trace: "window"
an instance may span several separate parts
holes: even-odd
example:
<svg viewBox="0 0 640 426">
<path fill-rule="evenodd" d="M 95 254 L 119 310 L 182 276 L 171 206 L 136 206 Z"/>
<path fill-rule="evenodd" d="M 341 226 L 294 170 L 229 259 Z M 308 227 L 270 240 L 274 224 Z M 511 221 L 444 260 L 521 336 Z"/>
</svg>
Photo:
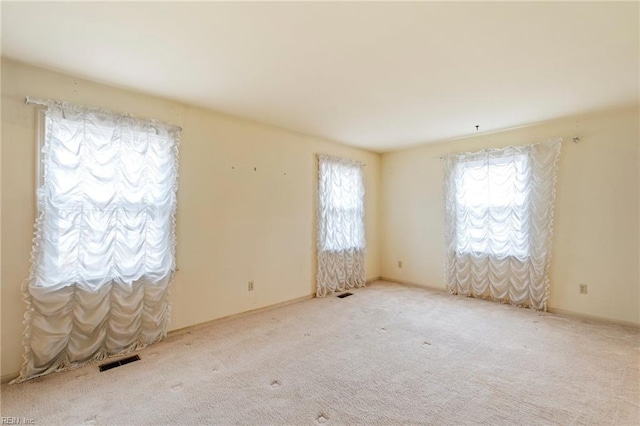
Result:
<svg viewBox="0 0 640 426">
<path fill-rule="evenodd" d="M 445 279 L 447 287 L 452 293 L 490 299 L 538 309 L 546 309 L 549 281 L 547 271 L 550 257 L 555 193 L 555 183 L 562 138 L 534 144 L 444 155 L 445 189 Z"/>
<path fill-rule="evenodd" d="M 529 160 L 526 155 L 514 155 L 495 158 L 461 161 L 457 163 L 454 170 L 456 186 L 456 252 L 461 255 L 471 254 L 480 255 L 493 255 L 497 257 L 514 256 L 520 258 L 529 257 L 528 224 L 528 211 L 527 207 L 528 193 Z"/>
<path fill-rule="evenodd" d="M 24 299 L 27 305 L 24 339 L 25 359 L 19 381 L 137 349 L 156 342 L 165 337 L 169 319 L 168 291 L 175 269 L 174 247 L 179 128 L 154 121 L 145 121 L 98 109 L 49 100 L 40 102 L 47 107 L 39 126 L 44 144 L 39 151 L 39 168 L 42 172 L 37 190 L 38 210 L 32 252 L 32 266 Z"/>
<path fill-rule="evenodd" d="M 72 109 L 59 114 L 51 108 L 44 117 L 43 128 L 47 143 L 41 151 L 42 175 L 38 192 L 38 203 L 42 228 L 39 285 L 44 286 L 64 285 L 84 281 L 95 287 L 110 281 L 130 283 L 142 277 L 156 278 L 165 276 L 174 268 L 173 251 L 173 215 L 176 199 L 176 138 L 164 127 L 126 117 L 119 117 L 88 110 L 76 111 Z"/>
<path fill-rule="evenodd" d="M 341 158 L 318 154 L 319 167 L 318 184 L 318 197 L 317 288 L 316 295 L 321 298 L 331 292 L 342 291 L 348 288 L 364 286 L 366 282 L 364 268 L 365 243 L 363 163 Z"/>
<path fill-rule="evenodd" d="M 320 183 L 319 187 L 320 195 L 319 201 L 320 205 L 320 249 L 326 251 L 340 251 L 354 249 L 364 249 L 365 245 L 364 218 L 364 186 L 362 174 L 362 165 L 342 159 L 334 159 L 330 158 L 320 159 Z"/>
</svg>

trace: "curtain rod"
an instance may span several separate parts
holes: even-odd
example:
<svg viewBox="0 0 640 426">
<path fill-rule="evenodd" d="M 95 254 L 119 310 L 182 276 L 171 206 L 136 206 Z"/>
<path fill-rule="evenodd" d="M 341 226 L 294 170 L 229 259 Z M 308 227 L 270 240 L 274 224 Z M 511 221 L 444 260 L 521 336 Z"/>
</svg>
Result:
<svg viewBox="0 0 640 426">
<path fill-rule="evenodd" d="M 25 98 L 25 104 L 32 104 L 37 105 L 46 106 L 48 105 L 47 101 L 39 99 L 29 98 L 31 97 L 27 96 Z M 181 132 L 183 130 L 181 126 L 174 126 L 176 125 L 161 123 L 163 124 L 177 129 Z M 124 116 L 126 114 L 113 113 L 116 115 Z M 139 120 L 142 121 L 150 122 L 152 120 Z"/>
<path fill-rule="evenodd" d="M 570 139 L 575 143 L 573 144 L 577 144 L 581 141 L 581 137 L 579 136 L 575 136 Z M 447 154 L 435 157 L 432 158 L 436 158 L 441 160 L 445 158 L 443 157 Z M 502 148 L 492 148 L 488 150 L 497 149 L 495 150 L 504 149 Z M 558 138 L 561 139 L 561 142 L 565 142 L 563 138 Z"/>
</svg>

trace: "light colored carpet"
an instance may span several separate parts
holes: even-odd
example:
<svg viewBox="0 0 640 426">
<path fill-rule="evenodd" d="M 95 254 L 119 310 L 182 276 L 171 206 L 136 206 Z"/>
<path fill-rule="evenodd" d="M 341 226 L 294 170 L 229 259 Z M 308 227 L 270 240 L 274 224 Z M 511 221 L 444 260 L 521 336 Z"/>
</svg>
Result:
<svg viewBox="0 0 640 426">
<path fill-rule="evenodd" d="M 100 374 L 95 366 L 59 373 L 18 385 L 2 386 L 2 415 L 31 418 L 38 424 L 249 424 L 254 425 L 303 424 L 597 424 L 628 425 L 640 423 L 640 332 L 635 328 L 579 320 L 425 290 L 377 282 L 347 298 L 314 299 L 268 311 L 221 322 L 174 337 L 139 352 L 141 360 Z"/>
</svg>

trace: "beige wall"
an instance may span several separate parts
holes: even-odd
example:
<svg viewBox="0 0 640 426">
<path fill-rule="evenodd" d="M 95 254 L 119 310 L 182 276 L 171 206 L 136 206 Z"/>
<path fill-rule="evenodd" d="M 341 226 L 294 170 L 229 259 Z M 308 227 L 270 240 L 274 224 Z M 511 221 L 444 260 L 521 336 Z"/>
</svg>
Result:
<svg viewBox="0 0 640 426">
<path fill-rule="evenodd" d="M 550 308 L 640 324 L 639 235 L 639 110 L 634 108 L 587 116 L 558 120 L 498 133 L 427 145 L 382 155 L 381 204 L 382 276 L 434 288 L 444 289 L 443 196 L 443 168 L 439 156 L 447 152 L 475 151 L 487 148 L 526 144 L 560 136 L 564 138 L 558 174 L 552 261 L 550 271 Z M 578 283 L 588 284 L 588 295 L 578 294 Z M 572 136 L 581 136 L 579 144 L 572 143 Z M 403 267 L 399 269 L 397 261 L 403 261 Z"/>
<path fill-rule="evenodd" d="M 177 264 L 179 269 L 172 291 L 171 330 L 309 295 L 315 291 L 315 220 L 316 162 L 314 154 L 320 152 L 347 157 L 365 162 L 367 255 L 366 260 L 366 275 L 368 279 L 379 277 L 378 204 L 380 155 L 162 99 L 75 78 L 7 60 L 2 60 L 2 248 L 2 315 L 1 320 L 2 376 L 17 373 L 20 367 L 23 306 L 20 294 L 20 283 L 27 277 L 35 211 L 35 145 L 36 107 L 24 104 L 25 96 L 57 99 L 130 113 L 141 118 L 156 118 L 182 126 L 177 222 Z M 248 293 L 247 284 L 249 280 L 255 281 L 255 290 Z"/>
<path fill-rule="evenodd" d="M 316 151 L 365 161 L 367 245 L 366 274 L 369 279 L 381 276 L 443 290 L 443 172 L 439 156 L 445 153 L 529 143 L 559 136 L 565 136 L 559 169 L 551 282 L 550 307 L 595 316 L 640 323 L 640 243 L 639 234 L 640 212 L 640 135 L 639 109 L 630 109 L 555 121 L 494 134 L 451 141 L 380 155 L 162 99 L 75 78 L 2 59 L 1 247 L 1 375 L 16 374 L 20 366 L 23 305 L 19 286 L 28 273 L 35 207 L 35 107 L 24 105 L 24 96 L 60 99 L 167 121 L 184 127 L 180 152 L 180 187 L 178 197 L 178 271 L 172 293 L 172 330 L 308 295 L 314 292 Z M 589 295 L 578 295 L 578 283 L 589 284 Z M 255 292 L 247 292 L 248 280 L 255 280 Z M 576 134 L 583 138 L 577 145 L 569 141 Z"/>
</svg>

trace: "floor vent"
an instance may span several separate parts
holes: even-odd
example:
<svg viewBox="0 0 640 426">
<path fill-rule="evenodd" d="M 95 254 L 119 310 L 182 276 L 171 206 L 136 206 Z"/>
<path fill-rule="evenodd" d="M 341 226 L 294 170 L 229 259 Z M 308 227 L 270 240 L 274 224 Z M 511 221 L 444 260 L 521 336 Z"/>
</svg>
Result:
<svg viewBox="0 0 640 426">
<path fill-rule="evenodd" d="M 348 292 L 344 292 L 346 293 L 343 293 L 339 295 L 336 296 L 339 298 L 344 298 L 352 295 L 352 293 Z"/>
<path fill-rule="evenodd" d="M 140 358 L 137 354 L 133 356 L 129 357 L 108 363 L 100 365 L 99 368 L 100 372 L 101 372 L 115 368 L 126 364 L 140 360 Z"/>
</svg>

